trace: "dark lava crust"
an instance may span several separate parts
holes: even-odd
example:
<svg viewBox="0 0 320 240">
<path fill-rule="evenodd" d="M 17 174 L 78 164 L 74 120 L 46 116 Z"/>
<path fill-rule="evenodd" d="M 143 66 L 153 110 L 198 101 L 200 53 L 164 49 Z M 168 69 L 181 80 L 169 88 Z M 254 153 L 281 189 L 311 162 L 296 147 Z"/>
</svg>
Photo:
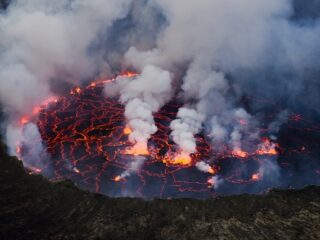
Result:
<svg viewBox="0 0 320 240">
<path fill-rule="evenodd" d="M 69 181 L 51 183 L 40 176 L 30 175 L 24 170 L 22 165 L 16 158 L 7 156 L 1 144 L 0 151 L 0 240 L 39 239 L 47 240 L 54 239 L 106 239 L 110 240 L 121 239 L 144 239 L 149 240 L 156 239 L 189 240 L 213 239 L 320 239 L 320 187 L 311 186 L 301 190 L 272 190 L 267 194 L 259 196 L 242 195 L 203 200 L 184 199 L 168 200 L 157 199 L 150 201 L 129 198 L 113 199 L 79 190 Z"/>
</svg>

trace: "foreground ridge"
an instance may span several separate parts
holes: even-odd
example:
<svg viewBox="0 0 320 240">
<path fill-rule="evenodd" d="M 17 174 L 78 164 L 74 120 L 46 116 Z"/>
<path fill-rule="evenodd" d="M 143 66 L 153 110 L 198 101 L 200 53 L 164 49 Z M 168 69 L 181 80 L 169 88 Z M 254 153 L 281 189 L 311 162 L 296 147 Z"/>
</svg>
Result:
<svg viewBox="0 0 320 240">
<path fill-rule="evenodd" d="M 80 190 L 69 181 L 51 183 L 39 175 L 30 175 L 16 158 L 7 156 L 1 143 L 0 150 L 0 239 L 93 239 L 320 239 L 320 187 L 310 186 L 300 190 L 273 190 L 266 194 L 258 196 L 242 195 L 203 200 L 185 199 L 166 200 L 156 199 L 149 201 L 128 198 L 114 199 Z"/>
</svg>

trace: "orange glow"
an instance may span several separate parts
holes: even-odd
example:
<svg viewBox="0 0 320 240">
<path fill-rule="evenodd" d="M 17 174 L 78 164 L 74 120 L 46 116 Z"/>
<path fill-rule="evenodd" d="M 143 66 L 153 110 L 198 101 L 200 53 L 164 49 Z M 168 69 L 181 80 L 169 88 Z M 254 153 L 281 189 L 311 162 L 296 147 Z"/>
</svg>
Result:
<svg viewBox="0 0 320 240">
<path fill-rule="evenodd" d="M 215 184 L 214 180 L 211 178 L 210 177 L 207 181 L 208 184 L 212 186 Z"/>
<path fill-rule="evenodd" d="M 42 109 L 48 106 L 49 104 L 54 102 L 54 103 L 58 102 L 58 98 L 56 97 L 51 97 L 45 100 L 40 104 L 39 105 L 34 107 L 32 113 L 35 115 L 37 115 L 41 110 Z"/>
<path fill-rule="evenodd" d="M 21 118 L 20 121 L 21 124 L 26 124 L 30 121 L 29 120 L 27 116 L 25 116 Z"/>
<path fill-rule="evenodd" d="M 191 164 L 192 163 L 192 159 L 191 159 L 190 155 L 184 152 L 180 152 L 182 153 L 177 154 L 172 157 L 165 157 L 167 158 L 163 159 L 163 163 L 167 164 L 168 165 L 182 165 L 187 166 Z"/>
<path fill-rule="evenodd" d="M 121 181 L 122 177 L 121 179 L 121 176 L 117 176 L 113 179 L 116 183 L 117 182 Z"/>
<path fill-rule="evenodd" d="M 212 174 L 213 175 L 217 173 L 217 172 L 214 168 L 210 167 L 210 170 L 209 168 L 208 173 Z"/>
<path fill-rule="evenodd" d="M 58 102 L 58 98 L 56 97 L 51 97 L 47 99 L 41 103 L 42 106 L 46 106 L 53 102 L 56 102 L 54 103 Z"/>
<path fill-rule="evenodd" d="M 232 155 L 233 155 L 237 157 L 245 158 L 248 157 L 249 154 L 246 152 L 240 149 L 236 149 L 232 151 Z"/>
<path fill-rule="evenodd" d="M 16 153 L 19 154 L 21 153 L 21 148 L 22 147 L 18 146 L 16 148 Z"/>
<path fill-rule="evenodd" d="M 75 90 L 75 92 L 79 94 L 81 92 L 81 88 L 79 87 L 78 86 Z"/>
<path fill-rule="evenodd" d="M 40 106 L 36 106 L 35 108 L 34 106 L 32 113 L 34 114 L 38 114 L 41 110 Z"/>
<path fill-rule="evenodd" d="M 263 143 L 259 146 L 259 149 L 255 152 L 259 155 L 277 155 L 278 153 L 276 149 L 276 144 L 272 143 L 268 138 L 266 138 L 262 139 Z"/>
<path fill-rule="evenodd" d="M 138 74 L 135 72 L 129 71 L 127 72 L 126 72 L 120 75 L 122 77 L 128 77 L 128 78 L 137 76 Z"/>
<path fill-rule="evenodd" d="M 42 169 L 34 167 L 26 167 L 32 171 L 31 175 L 33 173 L 40 174 L 42 171 Z"/>
<path fill-rule="evenodd" d="M 136 143 L 135 145 L 125 150 L 125 154 L 137 156 L 142 155 L 149 155 L 149 150 L 148 152 L 147 145 L 144 143 Z"/>
<path fill-rule="evenodd" d="M 214 188 L 218 183 L 216 178 L 212 177 L 211 177 L 207 180 L 208 188 Z"/>
<path fill-rule="evenodd" d="M 259 181 L 261 178 L 260 174 L 258 173 L 256 173 L 252 175 L 251 180 L 255 181 Z"/>
<path fill-rule="evenodd" d="M 131 128 L 127 127 L 125 127 L 123 131 L 124 134 L 127 135 L 131 134 L 132 132 Z"/>
<path fill-rule="evenodd" d="M 262 155 L 277 155 L 277 153 L 276 149 L 272 148 L 268 149 L 263 149 L 257 150 L 257 154 Z"/>
<path fill-rule="evenodd" d="M 79 87 L 74 88 L 73 91 L 72 89 L 70 93 L 73 95 L 76 94 L 80 94 L 81 92 L 81 88 Z"/>
</svg>

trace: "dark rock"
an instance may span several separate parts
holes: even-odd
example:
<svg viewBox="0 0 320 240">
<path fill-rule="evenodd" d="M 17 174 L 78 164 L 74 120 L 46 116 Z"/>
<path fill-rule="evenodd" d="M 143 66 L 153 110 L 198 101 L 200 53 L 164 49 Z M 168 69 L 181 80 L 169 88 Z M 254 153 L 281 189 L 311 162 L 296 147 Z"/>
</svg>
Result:
<svg viewBox="0 0 320 240">
<path fill-rule="evenodd" d="M 257 196 L 243 195 L 223 197 L 205 200 L 183 199 L 168 200 L 156 199 L 149 201 L 127 198 L 115 199 L 79 190 L 69 181 L 53 183 L 40 176 L 30 175 L 16 158 L 7 156 L 1 143 L 0 150 L 0 240 L 39 239 L 49 240 L 68 239 L 80 239 L 91 240 L 106 239 L 110 240 L 123 239 L 170 239 L 174 240 L 193 239 L 311 239 L 320 239 L 320 187 L 311 186 L 301 190 L 273 190 L 264 195 Z"/>
</svg>

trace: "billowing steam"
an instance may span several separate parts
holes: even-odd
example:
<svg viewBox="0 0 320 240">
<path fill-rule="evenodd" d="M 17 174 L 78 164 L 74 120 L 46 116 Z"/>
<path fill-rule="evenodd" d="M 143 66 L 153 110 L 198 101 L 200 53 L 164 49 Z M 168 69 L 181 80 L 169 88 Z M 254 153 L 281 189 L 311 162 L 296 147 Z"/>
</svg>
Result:
<svg viewBox="0 0 320 240">
<path fill-rule="evenodd" d="M 133 151 L 141 154 L 148 152 L 147 147 L 147 143 L 150 136 L 156 132 L 157 128 L 154 123 L 153 115 L 152 114 L 160 109 L 166 102 L 170 100 L 171 94 L 171 78 L 169 72 L 163 70 L 157 67 L 151 66 L 146 66 L 138 77 L 132 80 L 132 79 L 125 77 L 119 77 L 112 83 L 107 85 L 104 92 L 109 96 L 120 95 L 120 100 L 125 106 L 125 115 L 127 119 L 127 125 L 132 131 L 129 135 L 129 140 L 136 145 L 133 147 Z"/>
<path fill-rule="evenodd" d="M 120 99 L 121 103 L 125 104 L 125 116 L 127 119 L 127 126 L 130 130 L 129 137 L 129 141 L 135 145 L 128 150 L 127 154 L 138 155 L 144 155 L 148 154 L 148 148 L 147 144 L 149 139 L 157 130 L 153 117 L 153 113 L 159 110 L 166 102 L 170 100 L 171 94 L 170 95 L 171 87 L 171 78 L 169 72 L 153 66 L 145 66 L 140 75 L 133 79 L 125 77 L 119 77 L 112 83 L 107 85 L 105 89 L 106 95 L 111 96 L 120 95 Z M 138 170 L 137 166 L 129 170 L 123 175 L 129 175 L 130 172 Z M 134 165 L 141 166 L 141 158 L 137 158 L 139 159 L 133 162 Z M 135 164 L 136 161 L 140 164 Z"/>
<path fill-rule="evenodd" d="M 175 120 L 170 123 L 170 139 L 177 144 L 177 157 L 187 158 L 197 152 L 196 134 L 202 133 L 210 139 L 215 153 L 222 154 L 228 151 L 237 157 L 245 157 L 258 151 L 276 154 L 275 142 L 280 127 L 285 123 L 292 108 L 298 106 L 304 109 L 315 108 L 313 114 L 320 115 L 317 82 L 309 78 L 319 71 L 320 43 L 320 21 L 315 17 L 298 16 L 294 7 L 298 0 L 268 0 L 264 1 L 250 0 L 235 1 L 229 0 L 204 0 L 200 1 L 184 0 L 90 0 L 64 0 L 58 1 L 36 0 L 16 0 L 0 13 L 0 102 L 8 118 L 3 124 L 7 144 L 13 154 L 17 154 L 17 146 L 25 142 L 28 149 L 34 149 L 29 159 L 47 158 L 37 126 L 23 121 L 23 116 L 31 114 L 36 119 L 37 112 L 35 107 L 72 86 L 79 85 L 102 76 L 109 76 L 129 69 L 138 72 L 134 77 L 119 77 L 105 87 L 106 96 L 118 97 L 124 106 L 129 139 L 132 145 L 126 152 L 135 156 L 131 164 L 120 178 L 125 178 L 138 171 L 144 164 L 143 155 L 149 154 L 148 141 L 157 131 L 153 115 L 174 96 L 182 103 Z M 280 102 L 282 107 L 277 116 L 270 117 L 267 123 L 260 120 L 265 117 L 264 104 L 250 101 L 250 99 L 264 97 Z M 267 159 L 261 162 L 256 178 L 280 178 L 279 168 L 275 159 Z M 201 171 L 214 174 L 210 164 L 202 161 L 195 166 Z M 217 189 L 225 183 L 220 176 L 212 176 L 209 183 Z M 302 93 L 307 90 L 311 90 L 309 96 Z"/>
<path fill-rule="evenodd" d="M 208 183 L 210 187 L 215 189 L 217 190 L 223 183 L 225 181 L 218 176 L 214 176 L 210 178 L 209 177 Z"/>
<path fill-rule="evenodd" d="M 171 136 L 172 136 L 173 141 L 179 145 L 183 151 L 189 154 L 197 152 L 196 151 L 196 144 L 194 136 L 196 134 L 201 130 L 201 126 L 204 119 L 204 116 L 201 115 L 194 110 L 186 108 L 182 107 L 184 108 L 180 108 L 177 114 L 178 119 L 175 120 L 171 122 L 170 126 L 172 130 Z"/>
<path fill-rule="evenodd" d="M 76 1 L 57 1 L 33 0 L 31 1 L 14 1 L 5 12 L 0 15 L 0 28 L 1 34 L 0 47 L 1 51 L 0 66 L 0 77 L 1 81 L 0 94 L 0 100 L 9 116 L 9 121 L 15 124 L 9 128 L 6 134 L 8 139 L 12 138 L 10 129 L 15 128 L 19 129 L 18 121 L 24 114 L 32 112 L 33 108 L 53 94 L 52 89 L 52 83 L 62 79 L 66 82 L 77 83 L 101 70 L 105 63 L 101 58 L 101 51 L 95 51 L 93 47 L 96 41 L 99 41 L 99 35 L 111 28 L 114 21 L 124 16 L 128 11 L 130 0 L 120 0 L 108 1 L 108 6 L 104 5 L 106 1 L 96 0 L 88 2 L 80 0 Z M 22 138 L 15 143 L 10 142 L 9 146 L 12 152 L 15 150 L 17 143 L 22 142 Z"/>
<path fill-rule="evenodd" d="M 10 146 L 16 146 L 17 142 L 21 143 L 23 145 L 25 153 L 24 154 L 24 165 L 34 171 L 38 172 L 42 171 L 42 169 L 48 162 L 50 158 L 44 149 L 43 142 L 40 135 L 38 128 L 35 124 L 31 123 L 27 123 L 24 127 L 22 131 L 19 130 L 11 125 L 8 126 L 7 131 L 7 144 Z M 21 153 L 22 149 L 18 147 L 13 151 L 11 150 L 10 154 L 14 155 L 18 155 L 19 158 Z M 38 168 L 34 168 L 34 166 L 38 166 Z"/>
</svg>

